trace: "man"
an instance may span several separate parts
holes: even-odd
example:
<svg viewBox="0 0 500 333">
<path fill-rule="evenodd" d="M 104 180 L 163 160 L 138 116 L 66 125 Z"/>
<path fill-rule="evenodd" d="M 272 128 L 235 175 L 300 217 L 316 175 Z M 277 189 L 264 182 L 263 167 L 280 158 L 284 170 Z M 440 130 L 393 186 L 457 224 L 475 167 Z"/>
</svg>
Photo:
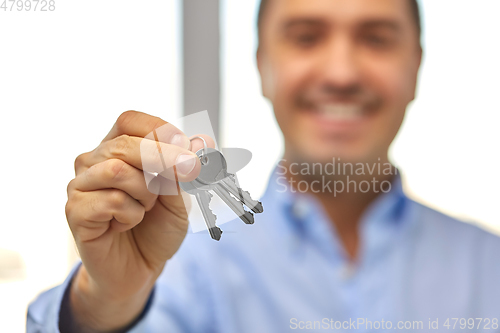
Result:
<svg viewBox="0 0 500 333">
<path fill-rule="evenodd" d="M 197 177 L 201 166 L 193 152 L 201 148 L 201 141 L 190 141 L 181 131 L 160 119 L 136 112 L 123 113 L 98 148 L 76 158 L 76 177 L 68 186 L 67 218 L 84 264 L 77 266 L 63 284 L 41 295 L 28 310 L 28 332 L 282 332 L 296 329 L 378 331 L 406 330 L 413 331 L 456 331 L 459 327 L 475 331 L 499 332 L 500 264 L 495 258 L 500 251 L 500 239 L 472 225 L 465 224 L 411 201 L 402 192 L 399 174 L 388 162 L 387 151 L 401 124 L 408 103 L 413 100 L 422 53 L 418 9 L 415 0 L 264 0 L 261 5 L 257 59 L 264 95 L 271 101 L 286 142 L 282 164 L 278 165 L 261 200 L 266 210 L 250 228 L 238 220 L 224 225 L 224 237 L 218 242 L 192 234 L 185 237 L 188 223 L 181 195 L 158 196 L 147 190 L 141 168 L 155 156 L 141 158 L 139 150 L 142 138 L 155 129 L 164 128 L 163 142 L 150 145 L 160 151 L 167 163 L 175 164 L 179 181 L 189 181 Z"/>
</svg>

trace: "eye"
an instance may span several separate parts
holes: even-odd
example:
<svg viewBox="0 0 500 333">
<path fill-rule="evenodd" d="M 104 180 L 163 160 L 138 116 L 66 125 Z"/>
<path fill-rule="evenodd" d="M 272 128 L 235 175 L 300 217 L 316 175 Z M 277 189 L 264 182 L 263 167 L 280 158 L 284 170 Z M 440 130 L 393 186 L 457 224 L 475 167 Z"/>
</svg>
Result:
<svg viewBox="0 0 500 333">
<path fill-rule="evenodd" d="M 383 38 L 379 36 L 374 35 L 370 35 L 365 37 L 366 42 L 371 44 L 378 45 L 382 45 L 386 44 L 386 39 Z"/>
<path fill-rule="evenodd" d="M 369 47 L 378 48 L 387 48 L 391 47 L 394 43 L 394 42 L 393 38 L 388 37 L 384 35 L 378 34 L 365 34 L 367 35 L 363 35 L 361 39 L 363 43 L 369 46 Z"/>
<path fill-rule="evenodd" d="M 286 32 L 286 39 L 293 47 L 304 48 L 309 48 L 319 43 L 324 34 L 321 29 L 319 29 L 312 27 L 298 27 L 290 29 Z"/>
<path fill-rule="evenodd" d="M 297 44 L 303 46 L 310 46 L 314 45 L 319 39 L 319 35 L 318 37 L 316 34 L 300 34 L 296 36 L 295 35 L 294 42 Z"/>
</svg>

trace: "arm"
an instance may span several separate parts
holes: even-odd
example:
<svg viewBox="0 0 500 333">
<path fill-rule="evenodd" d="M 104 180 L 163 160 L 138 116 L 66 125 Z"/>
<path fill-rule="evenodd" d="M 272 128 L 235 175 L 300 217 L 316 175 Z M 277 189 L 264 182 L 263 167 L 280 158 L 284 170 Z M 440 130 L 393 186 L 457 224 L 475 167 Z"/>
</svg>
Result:
<svg viewBox="0 0 500 333">
<path fill-rule="evenodd" d="M 148 332 L 156 332 L 183 333 L 194 332 L 199 333 L 217 331 L 212 328 L 217 324 L 215 319 L 217 315 L 214 311 L 214 294 L 210 290 L 209 286 L 213 284 L 207 271 L 199 257 L 199 253 L 208 251 L 205 247 L 199 245 L 201 238 L 196 236 L 192 239 L 188 236 L 186 240 L 173 258 L 168 261 L 164 270 L 155 285 L 153 292 L 140 317 L 123 331 L 131 333 Z M 27 333 L 35 333 L 78 332 L 82 329 L 77 326 L 67 307 L 71 282 L 81 264 L 79 262 L 72 270 L 67 279 L 59 286 L 43 293 L 28 308 Z"/>
<path fill-rule="evenodd" d="M 75 162 L 75 177 L 68 186 L 68 201 L 66 205 L 66 215 L 83 263 L 78 270 L 68 291 L 68 298 L 74 319 L 84 332 L 110 332 L 122 330 L 132 324 L 142 313 L 157 279 L 161 273 L 165 264 L 178 250 L 186 235 L 188 224 L 186 208 L 181 193 L 171 194 L 171 189 L 177 190 L 177 181 L 191 181 L 197 177 L 201 165 L 193 150 L 201 148 L 195 143 L 191 146 L 188 138 L 174 126 L 158 118 L 131 110 L 121 115 L 111 130 L 98 147 L 92 151 L 80 155 Z M 143 171 L 145 165 L 148 172 L 160 172 L 162 176 L 156 177 L 153 187 L 162 189 L 158 194 L 147 188 Z M 176 165 L 175 177 L 163 176 L 165 162 L 167 167 Z M 57 300 L 51 304 L 61 304 L 64 294 L 63 290 L 56 290 Z M 51 305 L 49 316 L 54 316 L 55 306 Z M 212 139 L 205 137 L 210 146 L 214 145 Z M 164 195 L 165 186 L 170 195 Z"/>
<path fill-rule="evenodd" d="M 87 332 L 82 328 L 84 326 L 76 321 L 72 303 L 70 300 L 71 291 L 76 289 L 72 287 L 72 281 L 66 288 L 63 297 L 59 314 L 59 328 L 61 332 L 83 333 Z M 115 333 L 129 332 L 133 329 L 139 331 L 143 330 L 145 323 L 141 321 L 149 311 L 153 302 L 155 293 L 155 289 L 153 288 L 144 307 L 134 321 L 124 328 L 117 331 Z M 121 311 L 120 306 L 116 306 L 116 310 Z M 88 333 L 92 331 L 87 330 Z M 78 292 L 77 288 L 75 292 Z"/>
</svg>

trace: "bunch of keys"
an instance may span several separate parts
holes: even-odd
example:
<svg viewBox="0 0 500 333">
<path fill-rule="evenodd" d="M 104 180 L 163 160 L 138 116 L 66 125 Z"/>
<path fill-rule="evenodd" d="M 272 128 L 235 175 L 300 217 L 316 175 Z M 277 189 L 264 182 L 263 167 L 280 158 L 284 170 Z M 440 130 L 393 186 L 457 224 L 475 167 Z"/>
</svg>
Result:
<svg viewBox="0 0 500 333">
<path fill-rule="evenodd" d="M 200 158 L 201 166 L 201 170 L 198 178 L 190 182 L 180 182 L 179 185 L 184 191 L 195 196 L 204 218 L 211 237 L 213 239 L 219 241 L 223 231 L 216 224 L 216 217 L 209 207 L 210 201 L 213 196 L 210 191 L 215 192 L 240 218 L 245 224 L 254 224 L 254 218 L 253 213 L 263 213 L 263 208 L 262 203 L 252 199 L 250 195 L 247 191 L 243 191 L 236 183 L 235 175 L 228 172 L 225 158 L 220 151 L 207 147 L 205 140 L 201 137 L 195 137 L 190 140 L 200 139 L 204 142 L 204 147 L 195 153 Z M 248 207 L 252 212 L 245 210 L 244 206 Z"/>
</svg>

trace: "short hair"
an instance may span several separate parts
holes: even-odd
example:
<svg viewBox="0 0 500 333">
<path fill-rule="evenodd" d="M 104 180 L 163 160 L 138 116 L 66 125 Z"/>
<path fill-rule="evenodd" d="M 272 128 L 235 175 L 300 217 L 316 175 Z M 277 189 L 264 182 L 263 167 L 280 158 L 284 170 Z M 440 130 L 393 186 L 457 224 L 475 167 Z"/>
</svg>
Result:
<svg viewBox="0 0 500 333">
<path fill-rule="evenodd" d="M 421 29 L 422 31 L 421 22 L 421 18 L 419 6 L 417 0 L 407 0 L 410 2 L 410 6 L 412 18 L 414 22 L 416 25 L 418 36 L 419 43 L 420 43 Z M 259 33 L 258 36 L 260 37 L 261 28 L 264 14 L 266 9 L 268 5 L 271 0 L 261 0 L 258 13 L 257 24 L 257 29 Z"/>
</svg>

